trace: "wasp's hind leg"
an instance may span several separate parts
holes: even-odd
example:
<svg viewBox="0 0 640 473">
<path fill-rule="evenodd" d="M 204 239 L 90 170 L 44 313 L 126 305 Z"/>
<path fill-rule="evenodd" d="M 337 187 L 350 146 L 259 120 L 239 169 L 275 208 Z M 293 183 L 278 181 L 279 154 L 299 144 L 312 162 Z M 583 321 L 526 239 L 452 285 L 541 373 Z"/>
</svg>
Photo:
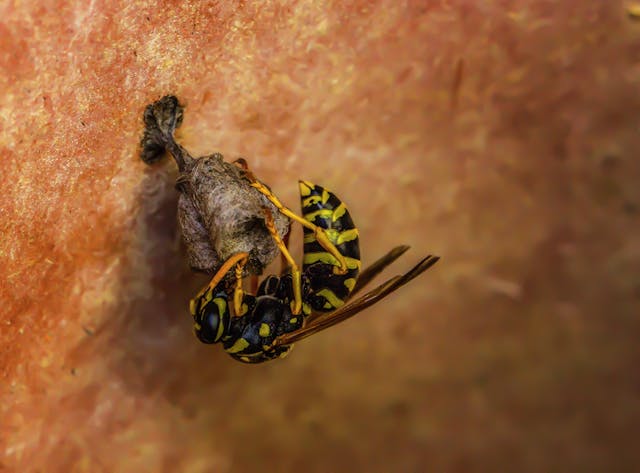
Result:
<svg viewBox="0 0 640 473">
<path fill-rule="evenodd" d="M 301 274 L 300 270 L 294 259 L 289 252 L 286 244 L 277 232 L 271 211 L 266 207 L 264 208 L 265 218 L 265 224 L 272 237 L 276 243 L 281 253 L 283 259 L 291 269 L 294 302 L 291 310 L 294 315 L 300 314 L 302 307 Z"/>
<path fill-rule="evenodd" d="M 316 225 L 310 221 L 296 214 L 281 203 L 281 202 L 272 192 L 269 188 L 259 181 L 255 177 L 250 171 L 245 170 L 245 178 L 249 180 L 252 186 L 261 193 L 283 214 L 292 220 L 297 222 L 314 233 L 315 237 L 319 244 L 337 260 L 338 264 L 337 271 L 342 274 L 346 273 L 348 269 L 347 263 L 345 258 L 330 240 L 324 229 Z"/>
</svg>

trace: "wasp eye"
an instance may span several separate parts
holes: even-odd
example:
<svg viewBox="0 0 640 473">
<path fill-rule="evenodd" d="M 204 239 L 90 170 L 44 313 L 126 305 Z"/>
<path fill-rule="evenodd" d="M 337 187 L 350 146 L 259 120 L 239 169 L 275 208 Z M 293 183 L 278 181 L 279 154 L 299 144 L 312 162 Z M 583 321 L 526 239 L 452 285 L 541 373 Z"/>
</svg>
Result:
<svg viewBox="0 0 640 473">
<path fill-rule="evenodd" d="M 222 293 L 217 295 L 203 306 L 194 318 L 194 326 L 196 335 L 201 342 L 208 344 L 217 343 L 225 333 L 229 320 L 229 313 L 227 307 L 227 302 L 226 295 Z"/>
</svg>

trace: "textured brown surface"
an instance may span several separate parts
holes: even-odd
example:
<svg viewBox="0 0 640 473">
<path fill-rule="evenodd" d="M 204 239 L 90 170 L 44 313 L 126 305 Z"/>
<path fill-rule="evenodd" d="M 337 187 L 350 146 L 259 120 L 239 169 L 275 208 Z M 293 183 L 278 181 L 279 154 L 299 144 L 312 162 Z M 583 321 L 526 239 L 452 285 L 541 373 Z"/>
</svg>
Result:
<svg viewBox="0 0 640 473">
<path fill-rule="evenodd" d="M 551 2 L 537 0 L 318 2 L 175 2 L 84 2 L 3 2 L 0 8 L 0 229 L 0 471 L 40 472 L 451 471 L 631 471 L 636 460 L 640 418 L 640 222 L 640 24 L 626 15 L 624 2 L 594 0 Z M 172 167 L 147 168 L 136 156 L 143 106 L 170 91 L 189 104 L 180 139 L 195 155 L 220 150 L 228 159 L 242 155 L 290 206 L 297 207 L 296 179 L 301 177 L 327 186 L 347 202 L 360 228 L 365 263 L 400 242 L 413 245 L 395 271 L 405 270 L 424 253 L 439 253 L 444 259 L 418 281 L 356 319 L 298 345 L 288 359 L 263 366 L 244 366 L 194 339 L 185 305 L 204 280 L 188 271 L 177 245 Z"/>
</svg>

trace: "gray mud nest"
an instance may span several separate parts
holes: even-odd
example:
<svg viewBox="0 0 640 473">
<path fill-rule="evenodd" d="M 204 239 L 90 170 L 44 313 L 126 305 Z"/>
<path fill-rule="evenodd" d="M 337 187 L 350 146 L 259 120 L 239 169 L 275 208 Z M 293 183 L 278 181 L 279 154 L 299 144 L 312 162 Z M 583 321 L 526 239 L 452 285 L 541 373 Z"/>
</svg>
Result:
<svg viewBox="0 0 640 473">
<path fill-rule="evenodd" d="M 265 225 L 265 207 L 273 215 L 275 226 L 282 239 L 286 236 L 290 227 L 290 220 L 285 216 L 262 194 L 250 185 L 249 181 L 243 177 L 243 168 L 237 164 L 225 162 L 222 155 L 217 153 L 197 158 L 192 157 L 184 148 L 175 141 L 174 132 L 182 122 L 183 108 L 175 96 L 166 96 L 147 106 L 144 112 L 145 129 L 141 143 L 141 158 L 147 165 L 158 161 L 168 152 L 176 161 L 179 171 L 176 187 L 180 194 L 178 202 L 178 224 L 186 249 L 188 261 L 193 270 L 213 274 L 231 255 L 245 251 L 249 256 L 245 269 L 245 275 L 259 275 L 278 254 L 278 247 Z"/>
</svg>

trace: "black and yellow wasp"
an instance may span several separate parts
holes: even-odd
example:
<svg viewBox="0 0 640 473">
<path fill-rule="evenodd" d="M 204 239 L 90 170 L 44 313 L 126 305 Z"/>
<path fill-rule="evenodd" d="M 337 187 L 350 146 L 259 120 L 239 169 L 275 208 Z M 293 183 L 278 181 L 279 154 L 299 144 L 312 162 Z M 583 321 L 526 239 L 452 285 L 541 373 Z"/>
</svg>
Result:
<svg viewBox="0 0 640 473">
<path fill-rule="evenodd" d="M 286 208 L 270 190 L 246 169 L 246 175 L 253 187 L 267 197 L 278 210 L 302 225 L 304 230 L 303 263 L 301 271 L 274 227 L 272 215 L 265 208 L 265 223 L 289 267 L 280 276 L 270 275 L 260 285 L 254 295 L 244 291 L 242 281 L 243 267 L 248 257 L 247 253 L 238 253 L 227 260 L 210 282 L 190 303 L 196 336 L 204 343 L 222 343 L 225 351 L 235 359 L 247 363 L 258 363 L 284 356 L 289 352 L 293 343 L 345 320 L 374 304 L 425 271 L 439 260 L 437 256 L 427 256 L 405 274 L 393 277 L 358 299 L 350 300 L 372 279 L 407 250 L 408 246 L 398 246 L 361 272 L 358 231 L 344 203 L 332 193 L 320 186 L 304 181 L 299 182 L 302 211 L 302 218 Z M 227 273 L 235 270 L 235 288 L 228 287 Z"/>
</svg>

